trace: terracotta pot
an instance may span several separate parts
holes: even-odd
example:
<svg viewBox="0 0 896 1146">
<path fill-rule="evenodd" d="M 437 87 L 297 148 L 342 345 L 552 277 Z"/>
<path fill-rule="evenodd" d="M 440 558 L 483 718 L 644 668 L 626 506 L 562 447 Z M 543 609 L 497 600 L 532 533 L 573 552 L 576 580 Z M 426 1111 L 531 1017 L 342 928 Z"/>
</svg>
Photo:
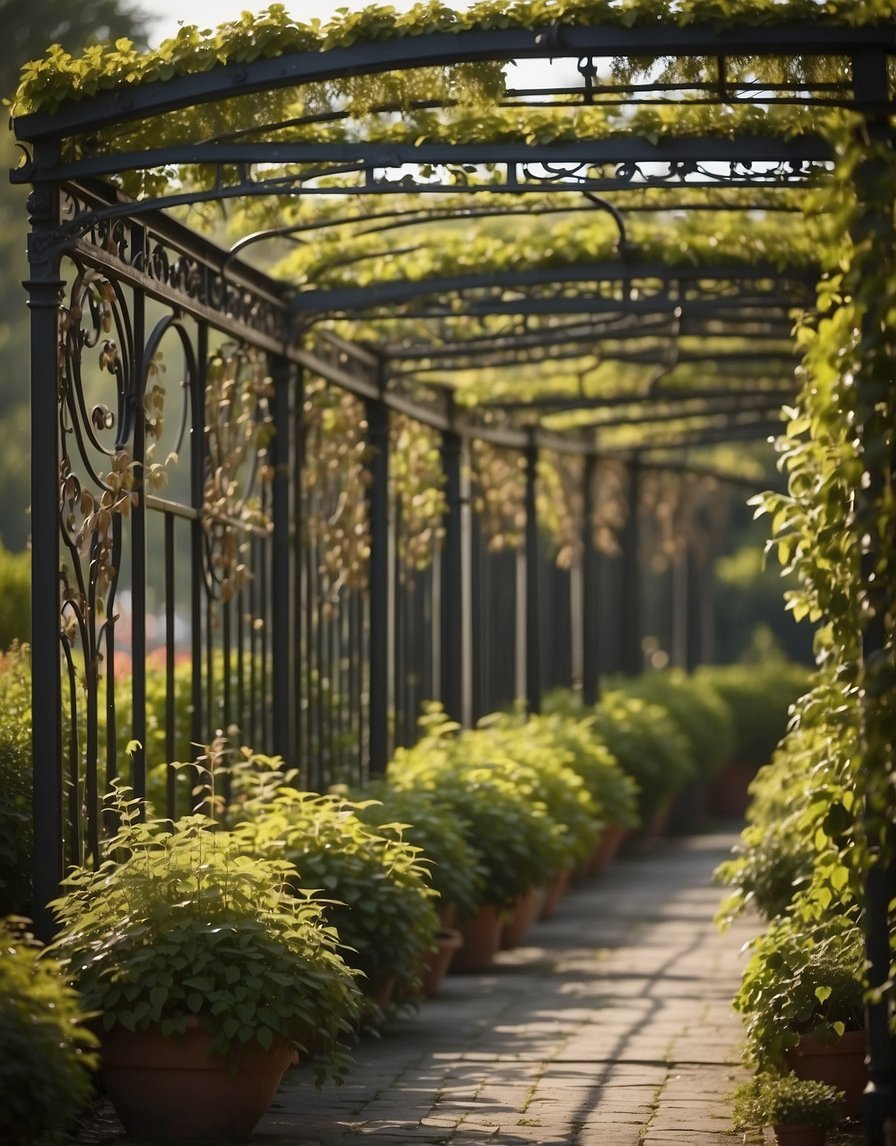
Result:
<svg viewBox="0 0 896 1146">
<path fill-rule="evenodd" d="M 707 803 L 709 811 L 718 815 L 739 817 L 745 814 L 750 800 L 749 787 L 758 770 L 758 764 L 748 761 L 730 761 L 712 778 L 709 788 Z"/>
<path fill-rule="evenodd" d="M 804 1124 L 779 1124 L 774 1127 L 776 1142 L 781 1146 L 824 1146 L 827 1132 L 825 1128 Z"/>
<path fill-rule="evenodd" d="M 571 870 L 564 870 L 558 874 L 552 883 L 546 890 L 544 901 L 538 918 L 543 921 L 549 920 L 553 917 L 562 898 L 568 892 L 571 876 Z"/>
<path fill-rule="evenodd" d="M 787 1063 L 798 1077 L 806 1079 L 816 1079 L 833 1085 L 843 1090 L 846 1096 L 845 1110 L 848 1117 L 861 1118 L 863 1106 L 863 1093 L 868 1080 L 865 1062 L 866 1042 L 864 1031 L 846 1031 L 842 1037 L 822 1040 L 818 1036 L 807 1034 L 801 1036 L 798 1045 L 787 1053 Z"/>
<path fill-rule="evenodd" d="M 440 928 L 436 936 L 437 951 L 427 953 L 421 977 L 422 990 L 425 997 L 431 997 L 436 994 L 455 954 L 463 944 L 463 937 L 459 930 L 452 928 Z"/>
<path fill-rule="evenodd" d="M 383 1008 L 387 1007 L 391 1001 L 395 992 L 396 982 L 394 977 L 390 977 L 385 980 L 379 982 L 375 984 L 369 984 L 365 983 L 363 987 L 364 994 L 375 1003 L 378 1007 Z"/>
<path fill-rule="evenodd" d="M 517 903 L 504 920 L 501 938 L 501 948 L 506 949 L 511 949 L 522 944 L 531 926 L 538 917 L 543 901 L 543 892 L 539 889 L 530 889 Z"/>
<path fill-rule="evenodd" d="M 615 857 L 626 833 L 626 829 L 617 824 L 608 824 L 587 863 L 586 874 L 590 876 L 596 877 L 602 874 Z"/>
<path fill-rule="evenodd" d="M 268 1050 L 256 1042 L 235 1047 L 230 1062 L 211 1052 L 211 1036 L 195 1022 L 182 1036 L 165 1037 L 157 1030 L 130 1032 L 118 1026 L 102 1037 L 102 1073 L 106 1091 L 128 1135 L 137 1138 L 184 1139 L 207 1139 L 248 1136 L 269 1106 L 287 1067 L 296 1061 L 295 1051 L 284 1042 L 275 1042 Z"/>
<path fill-rule="evenodd" d="M 452 929 L 456 928 L 457 909 L 455 904 L 442 901 L 439 905 L 438 910 L 439 924 L 441 928 L 448 929 Z"/>
<path fill-rule="evenodd" d="M 502 924 L 502 916 L 500 910 L 493 904 L 482 904 L 475 915 L 458 924 L 464 944 L 454 954 L 449 968 L 449 972 L 475 972 L 485 970 L 491 966 L 500 947 Z"/>
</svg>

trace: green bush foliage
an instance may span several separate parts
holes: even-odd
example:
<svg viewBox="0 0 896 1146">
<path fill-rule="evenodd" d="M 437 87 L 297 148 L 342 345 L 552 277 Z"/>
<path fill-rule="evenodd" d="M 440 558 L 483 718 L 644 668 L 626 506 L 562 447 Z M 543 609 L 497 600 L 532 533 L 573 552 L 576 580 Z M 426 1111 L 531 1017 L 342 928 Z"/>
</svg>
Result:
<svg viewBox="0 0 896 1146">
<path fill-rule="evenodd" d="M 813 1079 L 801 1079 L 792 1074 L 776 1075 L 763 1074 L 741 1085 L 734 1091 L 733 1118 L 735 1129 L 745 1131 L 780 1125 L 806 1125 L 818 1127 L 832 1127 L 844 1117 L 845 1095 L 843 1091 L 829 1084 Z"/>
<path fill-rule="evenodd" d="M 434 893 L 424 855 L 391 825 L 387 834 L 369 826 L 360 815 L 367 810 L 341 795 L 300 791 L 278 780 L 276 772 L 262 776 L 253 793 L 251 785 L 230 811 L 237 820 L 235 830 L 246 853 L 286 859 L 297 869 L 297 886 L 318 888 L 326 897 L 325 916 L 338 935 L 347 962 L 365 975 L 367 992 L 374 994 L 392 980 L 405 996 L 413 996 L 418 990 L 422 955 L 431 947 L 438 925 Z M 242 779 L 235 777 L 237 790 Z"/>
<path fill-rule="evenodd" d="M 491 758 L 489 741 L 482 730 L 462 731 L 435 708 L 424 721 L 425 733 L 414 747 L 396 751 L 387 771 L 388 780 L 397 788 L 421 789 L 436 794 L 442 805 L 454 814 L 475 854 L 483 876 L 483 900 L 502 908 L 510 908 L 531 889 L 546 886 L 565 867 L 569 854 L 564 828 L 552 818 L 543 800 L 536 796 L 540 779 L 533 768 L 502 757 Z"/>
<path fill-rule="evenodd" d="M 399 789 L 385 780 L 378 780 L 353 794 L 353 802 L 359 817 L 378 834 L 405 841 L 420 850 L 421 862 L 429 882 L 438 895 L 437 907 L 453 907 L 460 916 L 473 915 L 482 896 L 482 876 L 477 857 L 453 811 L 445 806 L 437 793 L 420 788 Z"/>
<path fill-rule="evenodd" d="M 619 690 L 607 690 L 594 708 L 596 733 L 625 770 L 638 784 L 639 817 L 642 824 L 648 824 L 660 809 L 695 777 L 696 767 L 687 742 L 667 709 L 655 703 Z"/>
<path fill-rule="evenodd" d="M 794 705 L 791 727 L 768 764 L 760 769 L 751 786 L 751 801 L 747 811 L 748 822 L 730 859 L 718 867 L 715 878 L 733 890 L 720 909 L 719 918 L 723 923 L 750 906 L 768 921 L 787 912 L 797 903 L 804 910 L 826 911 L 832 902 L 852 907 L 861 900 L 859 806 L 851 777 L 854 765 L 851 754 L 859 733 L 857 704 L 837 704 L 837 685 L 821 672 L 814 688 Z"/>
<path fill-rule="evenodd" d="M 790 707 L 809 687 L 812 675 L 807 667 L 785 660 L 772 660 L 759 664 L 739 664 L 720 666 L 701 666 L 695 673 L 696 681 L 709 685 L 728 706 L 732 717 L 734 741 L 732 751 L 735 759 L 759 765 L 767 763 L 787 729 Z"/>
<path fill-rule="evenodd" d="M 862 1029 L 864 1021 L 864 945 L 861 931 L 849 914 L 833 909 L 822 923 L 797 916 L 778 917 L 751 945 L 751 955 L 733 1006 L 744 1016 L 746 1024 L 745 1058 L 762 1070 L 782 1070 L 787 1050 L 795 1046 L 801 1034 L 809 1032 L 834 1039 L 848 1030 Z"/>
<path fill-rule="evenodd" d="M 32 798 L 31 688 L 30 653 L 27 647 L 14 644 L 8 653 L 0 656 L 0 810 L 0 915 L 14 914 L 31 915 L 31 874 L 33 841 Z"/>
<path fill-rule="evenodd" d="M 92 1073 L 97 1064 L 96 1039 L 84 1025 L 85 1011 L 81 998 L 65 981 L 58 962 L 45 954 L 26 929 L 24 920 L 0 919 L 0 1095 L 0 1140 L 12 1146 L 25 1146 L 30 1143 L 57 1141 L 78 1111 L 87 1106 L 92 1096 Z"/>
<path fill-rule="evenodd" d="M 267 1047 L 277 1037 L 301 1049 L 313 1045 L 320 1074 L 343 1068 L 343 1042 L 358 1012 L 355 976 L 338 953 L 336 936 L 325 924 L 324 905 L 299 888 L 298 873 L 285 859 L 247 855 L 242 839 L 205 816 L 141 822 L 139 804 L 116 799 L 113 810 L 122 823 L 98 869 L 77 868 L 64 880 L 64 893 L 53 905 L 61 929 L 50 948 L 79 989 L 87 1008 L 101 1013 L 103 1026 L 139 1030 L 158 1027 L 164 1035 L 184 1032 L 190 1015 L 200 1016 L 218 1052 L 226 1056 L 230 1047 L 256 1039 Z"/>
<path fill-rule="evenodd" d="M 528 718 L 561 751 L 568 766 L 580 776 L 604 824 L 628 828 L 638 826 L 638 790 L 636 781 L 621 767 L 619 762 L 596 732 L 596 715 L 585 711 L 576 693 L 558 689 L 547 698 L 544 713 Z"/>
<path fill-rule="evenodd" d="M 25 643 L 30 642 L 31 574 L 31 560 L 29 552 L 11 553 L 0 543 L 0 651 L 8 650 L 14 642 Z"/>
<path fill-rule="evenodd" d="M 699 778 L 707 779 L 719 771 L 731 758 L 734 745 L 734 722 L 731 709 L 720 693 L 706 677 L 698 677 L 678 669 L 649 672 L 635 678 L 612 681 L 612 687 L 630 696 L 638 697 L 665 709 L 686 740 Z"/>
<path fill-rule="evenodd" d="M 560 869 L 572 869 L 591 853 L 605 825 L 600 808 L 574 764 L 574 753 L 556 732 L 560 723 L 498 712 L 481 722 L 479 728 L 466 737 L 475 758 L 503 763 L 512 779 L 519 769 L 519 781 L 536 805 L 543 806 L 556 826 Z"/>
</svg>

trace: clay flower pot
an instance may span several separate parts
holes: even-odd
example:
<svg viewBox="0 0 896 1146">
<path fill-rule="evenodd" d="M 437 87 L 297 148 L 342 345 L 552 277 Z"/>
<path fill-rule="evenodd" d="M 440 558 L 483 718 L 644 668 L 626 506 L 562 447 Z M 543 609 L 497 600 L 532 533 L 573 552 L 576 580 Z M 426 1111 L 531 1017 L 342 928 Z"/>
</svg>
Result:
<svg viewBox="0 0 896 1146">
<path fill-rule="evenodd" d="M 603 832 L 586 865 L 586 875 L 594 877 L 600 876 L 615 857 L 628 830 L 617 824 L 609 824 Z"/>
<path fill-rule="evenodd" d="M 495 904 L 481 904 L 475 915 L 461 922 L 459 927 L 463 940 L 463 944 L 453 957 L 450 967 L 450 972 L 479 972 L 489 968 L 499 950 L 503 923 L 501 910 Z"/>
<path fill-rule="evenodd" d="M 531 926 L 536 920 L 541 910 L 544 898 L 544 892 L 540 889 L 530 889 L 517 903 L 504 920 L 501 938 L 501 949 L 512 949 L 522 944 Z"/>
<path fill-rule="evenodd" d="M 462 947 L 463 939 L 461 932 L 454 928 L 440 928 L 436 936 L 437 951 L 428 953 L 425 959 L 423 972 L 421 976 L 422 990 L 425 997 L 432 997 L 437 993 L 444 977 L 447 972 L 456 953 Z"/>
<path fill-rule="evenodd" d="M 267 1109 L 288 1066 L 296 1062 L 296 1052 L 284 1042 L 276 1042 L 266 1049 L 256 1042 L 238 1046 L 227 1061 L 210 1050 L 211 1037 L 195 1020 L 183 1035 L 165 1036 L 155 1030 L 132 1032 L 117 1026 L 102 1036 L 102 1071 L 107 1093 L 128 1135 L 135 1138 L 188 1139 L 242 1138 L 248 1136 Z"/>
<path fill-rule="evenodd" d="M 572 873 L 568 869 L 560 872 L 547 889 L 539 917 L 540 920 L 545 921 L 552 919 L 561 900 L 568 892 Z"/>
<path fill-rule="evenodd" d="M 825 1039 L 809 1034 L 803 1034 L 798 1043 L 787 1055 L 788 1065 L 799 1078 L 814 1079 L 831 1084 L 844 1091 L 846 1097 L 845 1110 L 848 1116 L 856 1118 L 861 1117 L 863 1106 L 863 1093 L 868 1080 L 865 1062 L 866 1046 L 865 1031 L 847 1031 L 840 1037 Z"/>
<path fill-rule="evenodd" d="M 779 1146 L 824 1146 L 827 1133 L 826 1128 L 805 1124 L 780 1124 L 773 1127 L 776 1141 Z"/>
</svg>

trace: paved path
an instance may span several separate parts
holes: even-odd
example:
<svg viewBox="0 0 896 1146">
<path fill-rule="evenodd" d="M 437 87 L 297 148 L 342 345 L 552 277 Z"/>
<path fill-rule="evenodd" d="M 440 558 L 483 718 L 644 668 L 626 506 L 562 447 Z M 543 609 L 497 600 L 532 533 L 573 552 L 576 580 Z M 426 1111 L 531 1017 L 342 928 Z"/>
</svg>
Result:
<svg viewBox="0 0 896 1146">
<path fill-rule="evenodd" d="M 523 947 L 502 954 L 489 974 L 448 975 L 440 993 L 379 1040 L 367 1040 L 356 1050 L 354 1067 L 345 1085 L 317 1091 L 302 1067 L 288 1074 L 274 1104 L 251 1138 L 259 1146 L 406 1146 L 473 1146 L 484 1143 L 515 1146 L 728 1146 L 744 1140 L 731 1129 L 729 1094 L 745 1074 L 740 1065 L 741 1022 L 730 1006 L 745 961 L 740 949 L 755 928 L 747 921 L 720 935 L 712 920 L 724 890 L 710 882 L 713 870 L 737 840 L 733 832 L 662 842 L 643 854 L 617 860 L 602 877 L 576 885 L 552 920 L 534 925 Z"/>
</svg>

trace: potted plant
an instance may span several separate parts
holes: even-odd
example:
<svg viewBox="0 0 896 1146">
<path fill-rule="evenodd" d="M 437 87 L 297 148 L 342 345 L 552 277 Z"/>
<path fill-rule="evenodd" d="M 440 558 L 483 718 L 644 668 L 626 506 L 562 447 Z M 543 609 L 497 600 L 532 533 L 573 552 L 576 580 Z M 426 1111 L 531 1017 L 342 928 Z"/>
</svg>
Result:
<svg viewBox="0 0 896 1146">
<path fill-rule="evenodd" d="M 460 823 L 482 873 L 482 894 L 474 912 L 459 920 L 464 942 L 452 961 L 451 970 L 476 971 L 489 967 L 500 946 L 503 916 L 533 887 L 545 887 L 561 867 L 564 848 L 560 830 L 542 802 L 531 797 L 536 781 L 531 770 L 503 759 L 488 760 L 484 748 L 485 741 L 477 731 L 462 733 L 438 712 L 431 712 L 426 719 L 427 733 L 411 748 L 397 750 L 387 773 L 392 785 L 436 793 L 441 804 Z"/>
<path fill-rule="evenodd" d="M 799 1075 L 833 1083 L 845 1091 L 847 1114 L 859 1115 L 866 1078 L 864 1022 L 864 959 L 861 929 L 847 916 L 834 913 L 824 923 L 811 925 L 792 915 L 773 920 L 766 932 L 756 939 L 733 1006 L 746 1017 L 746 1057 L 762 1070 L 792 1069 Z"/>
<path fill-rule="evenodd" d="M 557 850 L 556 869 L 545 887 L 539 917 L 546 920 L 551 917 L 568 886 L 572 873 L 591 853 L 604 825 L 599 805 L 574 765 L 575 753 L 561 731 L 565 721 L 560 718 L 521 717 L 517 714 L 495 713 L 481 722 L 478 731 L 467 738 L 476 742 L 478 755 L 483 759 L 501 763 L 512 781 L 528 795 L 533 806 L 543 807 L 556 826 L 553 848 Z"/>
<path fill-rule="evenodd" d="M 689 744 L 665 707 L 637 696 L 631 696 L 618 689 L 605 691 L 593 709 L 595 734 L 607 747 L 628 775 L 634 778 L 638 787 L 638 809 L 641 839 L 651 839 L 663 833 L 675 797 L 697 774 Z"/>
<path fill-rule="evenodd" d="M 452 926 L 458 915 L 470 915 L 481 897 L 483 876 L 475 851 L 468 841 L 456 816 L 434 792 L 419 788 L 400 788 L 386 779 L 373 781 L 352 795 L 359 817 L 380 835 L 401 839 L 418 848 L 428 881 L 437 894 L 436 904 L 442 925 Z"/>
<path fill-rule="evenodd" d="M 828 1129 L 838 1124 L 844 1116 L 844 1094 L 834 1086 L 815 1080 L 801 1079 L 792 1074 L 761 1074 L 740 1086 L 734 1091 L 733 1118 L 735 1129 L 742 1131 L 759 1130 L 769 1126 L 773 1128 L 779 1146 L 823 1146 Z"/>
<path fill-rule="evenodd" d="M 362 792 L 356 793 L 356 806 L 360 817 L 380 835 L 406 841 L 419 849 L 426 878 L 438 897 L 435 903 L 439 917 L 439 928 L 429 949 L 421 951 L 422 970 L 421 978 L 423 995 L 429 997 L 436 994 L 456 952 L 463 943 L 462 935 L 455 925 L 459 917 L 473 915 L 482 893 L 482 874 L 475 854 L 451 808 L 446 808 L 436 793 L 419 788 L 398 789 L 384 778 L 367 784 Z"/>
<path fill-rule="evenodd" d="M 354 974 L 338 953 L 336 936 L 326 925 L 323 905 L 308 893 L 296 894 L 297 875 L 289 862 L 247 855 L 239 839 L 202 814 L 176 820 L 140 822 L 138 802 L 118 798 L 114 809 L 121 822 L 98 869 L 76 868 L 64 882 L 64 894 L 53 905 L 61 929 L 50 949 L 80 991 L 85 1006 L 99 1015 L 103 1074 L 108 1094 L 128 1133 L 140 1137 L 214 1137 L 247 1135 L 265 1110 L 295 1053 L 313 1045 L 318 1079 L 341 1072 L 347 1056 L 345 1041 L 357 1018 L 359 994 Z"/>
<path fill-rule="evenodd" d="M 0 1140 L 10 1146 L 26 1146 L 31 1143 L 53 1141 L 61 1136 L 72 1116 L 87 1105 L 92 1095 L 92 1073 L 96 1066 L 96 1038 L 85 1026 L 85 1012 L 78 994 L 65 982 L 57 961 L 42 954 L 42 949 L 27 930 L 24 920 L 0 919 L 0 1095 Z"/>
<path fill-rule="evenodd" d="M 362 974 L 362 988 L 372 1004 L 364 1009 L 367 1025 L 379 1023 L 383 1008 L 396 991 L 403 1000 L 416 996 L 420 989 L 421 953 L 431 946 L 438 928 L 436 897 L 420 849 L 408 842 L 393 824 L 388 835 L 374 830 L 361 818 L 366 809 L 363 802 L 356 802 L 336 793 L 321 794 L 293 789 L 277 772 L 236 778 L 235 789 L 245 793 L 230 809 L 243 848 L 253 854 L 286 857 L 295 867 L 302 885 L 321 889 L 327 895 L 326 920 L 337 932 L 348 963 Z M 261 786 L 251 795 L 253 783 Z"/>
<path fill-rule="evenodd" d="M 579 872 L 584 875 L 600 875 L 615 856 L 623 840 L 639 823 L 637 782 L 623 768 L 595 730 L 596 713 L 592 710 L 586 712 L 579 694 L 567 689 L 556 689 L 546 698 L 544 713 L 532 718 L 544 726 L 556 743 L 563 745 L 569 751 L 569 766 L 580 776 L 596 807 L 600 825 L 596 840 Z"/>
</svg>

